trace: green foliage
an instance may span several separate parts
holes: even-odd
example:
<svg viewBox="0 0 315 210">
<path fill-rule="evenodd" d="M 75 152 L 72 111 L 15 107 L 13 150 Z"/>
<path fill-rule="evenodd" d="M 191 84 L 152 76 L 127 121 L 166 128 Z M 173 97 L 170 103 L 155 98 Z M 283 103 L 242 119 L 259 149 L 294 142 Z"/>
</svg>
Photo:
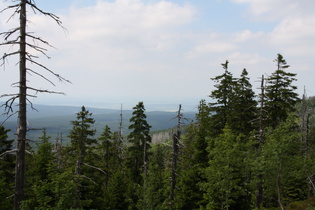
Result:
<svg viewBox="0 0 315 210">
<path fill-rule="evenodd" d="M 249 146 L 246 141 L 243 135 L 236 135 L 232 133 L 231 129 L 225 128 L 222 134 L 214 139 L 214 148 L 209 148 L 209 165 L 205 170 L 206 182 L 202 184 L 202 188 L 205 192 L 205 198 L 207 202 L 207 209 L 250 209 L 250 199 L 248 193 L 248 183 L 247 170 L 246 166 L 248 165 L 246 152 L 249 150 Z"/>
<path fill-rule="evenodd" d="M 240 78 L 235 78 L 228 70 L 228 61 L 223 64 L 224 73 L 211 79 L 217 84 L 209 96 L 214 102 L 207 104 L 205 100 L 200 101 L 195 123 L 181 127 L 183 131 L 178 146 L 178 159 L 174 176 L 170 177 L 172 168 L 172 146 L 165 142 L 151 144 L 150 128 L 142 101 L 133 108 L 129 129 L 128 142 L 123 142 L 121 133 L 112 131 L 108 125 L 102 125 L 103 129 L 95 138 L 94 120 L 91 113 L 83 106 L 80 112 L 76 114 L 76 120 L 71 122 L 72 128 L 68 135 L 72 142 L 69 146 L 58 145 L 54 146 L 50 143 L 51 139 L 44 130 L 36 149 L 27 156 L 27 175 L 24 200 L 22 204 L 23 209 L 153 209 L 239 209 L 243 210 L 254 209 L 258 203 L 256 199 L 257 191 L 261 189 L 262 203 L 259 209 L 314 209 L 314 198 L 310 196 L 314 193 L 315 173 L 315 127 L 314 96 L 297 106 L 297 96 L 294 92 L 296 88 L 292 85 L 295 75 L 284 71 L 288 66 L 280 53 L 277 59 L 278 69 L 269 78 L 266 89 L 269 98 L 266 107 L 268 120 L 264 122 L 264 132 L 258 131 L 253 121 L 256 117 L 257 106 L 246 68 L 242 72 Z M 12 202 L 14 163 L 13 155 L 5 152 L 12 149 L 12 141 L 7 140 L 7 130 L 0 126 L 0 174 L 0 205 L 5 209 L 12 209 Z M 262 133 L 265 141 L 257 144 L 257 133 Z M 174 181 L 176 189 L 170 186 L 170 179 Z M 300 111 L 296 116 L 293 112 L 297 107 Z"/>
<path fill-rule="evenodd" d="M 298 201 L 290 203 L 285 209 L 288 210 L 314 210 L 315 208 L 315 197 L 311 197 L 306 200 L 302 201 Z"/>
<path fill-rule="evenodd" d="M 12 144 L 13 140 L 8 140 L 8 134 L 6 134 L 10 131 L 2 126 L 0 126 L 0 204 L 1 208 L 6 209 L 12 209 L 13 207 L 13 200 L 12 200 L 14 192 L 13 193 L 14 173 L 14 157 L 11 153 L 6 153 L 13 149 L 12 148 Z"/>
<path fill-rule="evenodd" d="M 76 196 L 73 200 L 73 208 L 80 208 L 87 207 L 90 205 L 91 201 L 88 194 L 88 190 L 90 186 L 94 181 L 84 173 L 83 169 L 83 165 L 86 165 L 85 160 L 87 154 L 90 155 L 89 151 L 91 151 L 89 147 L 96 143 L 96 139 L 92 138 L 96 131 L 90 127 L 96 122 L 91 116 L 92 114 L 82 106 L 81 111 L 77 115 L 77 120 L 72 122 L 73 127 L 70 133 L 69 137 L 71 140 L 71 147 L 75 152 L 75 160 L 74 158 L 75 168 L 74 172 L 75 176 L 75 182 L 77 185 L 76 192 Z"/>
<path fill-rule="evenodd" d="M 215 87 L 216 89 L 212 91 L 209 97 L 215 101 L 209 104 L 209 111 L 212 113 L 211 120 L 208 122 L 211 123 L 211 129 L 212 135 L 218 135 L 222 130 L 225 126 L 228 121 L 229 121 L 231 113 L 231 107 L 233 102 L 232 99 L 234 92 L 234 88 L 236 84 L 235 78 L 233 77 L 232 73 L 228 71 L 228 61 L 224 62 L 226 63 L 221 64 L 224 70 L 224 74 L 211 78 L 215 83 L 216 81 Z"/>
<path fill-rule="evenodd" d="M 295 111 L 295 104 L 299 101 L 298 94 L 294 91 L 298 88 L 292 84 L 296 79 L 296 74 L 284 71 L 289 67 L 281 54 L 278 54 L 276 60 L 277 68 L 268 79 L 267 82 L 266 92 L 267 98 L 265 109 L 268 114 L 268 124 L 274 128 L 287 118 L 289 113 Z"/>
<path fill-rule="evenodd" d="M 83 151 L 86 149 L 86 146 L 96 143 L 96 139 L 90 137 L 95 135 L 95 129 L 91 129 L 91 125 L 93 125 L 95 121 L 94 120 L 91 116 L 93 114 L 86 110 L 84 106 L 82 106 L 81 111 L 76 116 L 77 120 L 71 122 L 73 126 L 72 131 L 71 129 L 69 137 L 71 140 L 71 145 L 78 150 Z"/>
<path fill-rule="evenodd" d="M 257 103 L 255 100 L 255 95 L 249 80 L 248 73 L 244 68 L 242 72 L 240 78 L 236 80 L 236 83 L 234 89 L 234 94 L 232 95 L 231 112 L 229 121 L 227 123 L 233 131 L 239 134 L 243 134 L 247 135 L 255 128 L 252 121 L 256 118 L 257 112 Z"/>
<path fill-rule="evenodd" d="M 303 168 L 304 168 L 304 158 L 301 154 L 301 148 L 300 135 L 296 126 L 295 119 L 292 115 L 286 121 L 281 123 L 276 129 L 271 129 L 266 136 L 264 145 L 261 151 L 261 155 L 257 160 L 257 164 L 260 165 L 262 173 L 263 172 L 265 191 L 265 206 L 285 205 L 295 200 L 302 200 L 306 198 L 306 191 L 301 189 L 307 189 L 306 178 Z"/>
<path fill-rule="evenodd" d="M 146 119 L 145 110 L 143 102 L 139 102 L 133 109 L 133 115 L 130 120 L 131 123 L 129 127 L 131 131 L 127 138 L 130 145 L 128 148 L 128 157 L 131 170 L 131 179 L 136 183 L 140 184 L 142 181 L 140 174 L 145 163 L 146 165 L 148 161 L 147 155 L 147 151 L 150 147 L 151 137 L 149 132 L 151 126 L 147 123 Z"/>
<path fill-rule="evenodd" d="M 165 157 L 170 153 L 170 147 L 160 144 L 151 146 L 150 153 L 149 160 L 150 158 L 148 174 L 145 178 L 145 183 L 143 188 L 142 199 L 139 203 L 140 209 L 149 209 L 153 210 L 158 209 L 166 209 L 167 205 L 163 202 L 169 197 L 168 185 L 169 186 L 167 170 L 166 164 L 167 164 Z"/>
</svg>

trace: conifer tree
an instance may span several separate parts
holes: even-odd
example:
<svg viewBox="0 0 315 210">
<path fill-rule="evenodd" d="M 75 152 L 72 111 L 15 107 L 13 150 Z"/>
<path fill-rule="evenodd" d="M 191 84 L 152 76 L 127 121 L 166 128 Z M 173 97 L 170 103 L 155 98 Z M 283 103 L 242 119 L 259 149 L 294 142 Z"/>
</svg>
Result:
<svg viewBox="0 0 315 210">
<path fill-rule="evenodd" d="M 234 92 L 234 88 L 236 84 L 235 77 L 234 79 L 232 73 L 228 71 L 228 66 L 229 62 L 227 60 L 225 63 L 221 64 L 224 70 L 224 74 L 212 78 L 212 80 L 217 83 L 214 85 L 216 89 L 212 91 L 209 96 L 214 102 L 209 103 L 209 110 L 212 116 L 209 122 L 211 125 L 210 129 L 213 135 L 217 135 L 221 133 L 222 130 L 225 126 L 230 120 L 232 105 L 232 101 Z"/>
<path fill-rule="evenodd" d="M 207 146 L 208 130 L 209 114 L 208 107 L 205 100 L 201 100 L 198 107 L 198 112 L 196 115 L 197 122 L 189 125 L 187 127 L 185 130 L 185 134 L 182 140 L 184 146 L 182 147 L 179 158 L 180 161 L 178 167 L 178 189 L 176 192 L 177 197 L 176 200 L 176 208 L 181 209 L 196 209 L 200 206 L 204 204 L 203 200 L 204 200 L 203 196 L 204 192 L 200 188 L 200 184 L 205 182 L 203 174 L 204 170 L 208 164 L 208 155 Z"/>
<path fill-rule="evenodd" d="M 249 80 L 247 69 L 243 69 L 242 74 L 241 72 L 241 77 L 237 79 L 235 85 L 232 98 L 231 109 L 230 120 L 229 118 L 228 124 L 234 132 L 239 134 L 243 133 L 244 134 L 248 134 L 254 129 L 253 120 L 255 119 L 257 111 L 257 103 L 255 99 L 255 95 L 253 89 L 252 91 L 252 86 Z"/>
<path fill-rule="evenodd" d="M 257 163 L 263 173 L 264 198 L 263 203 L 265 207 L 279 207 L 282 209 L 291 202 L 306 199 L 307 197 L 307 177 L 303 169 L 304 165 L 302 148 L 302 144 L 300 140 L 300 133 L 297 127 L 295 116 L 289 115 L 286 121 L 281 122 L 275 129 L 270 128 L 266 135 L 264 146 L 262 147 L 261 156 L 256 159 Z"/>
<path fill-rule="evenodd" d="M 150 147 L 151 140 L 150 131 L 151 126 L 147 123 L 146 119 L 145 108 L 143 102 L 139 102 L 133 109 L 132 117 L 130 119 L 130 124 L 129 128 L 131 131 L 127 137 L 130 145 L 128 148 L 127 154 L 126 166 L 129 172 L 128 179 L 128 188 L 129 206 L 136 206 L 137 204 L 145 207 L 146 206 L 143 192 L 145 191 L 146 185 L 145 183 L 146 181 L 148 169 L 148 150 Z"/>
<path fill-rule="evenodd" d="M 286 69 L 290 67 L 287 63 L 281 54 L 278 54 L 275 60 L 277 68 L 268 79 L 267 81 L 266 94 L 268 99 L 265 104 L 265 108 L 268 114 L 268 125 L 274 128 L 278 125 L 283 121 L 285 121 L 289 114 L 295 110 L 295 104 L 299 101 L 298 94 L 295 92 L 298 86 L 293 85 L 293 82 L 296 81 L 296 74 L 287 72 Z"/>
<path fill-rule="evenodd" d="M 250 209 L 250 199 L 247 187 L 248 183 L 247 170 L 244 166 L 248 165 L 246 154 L 249 150 L 250 146 L 247 142 L 247 140 L 243 134 L 235 135 L 230 128 L 225 128 L 222 133 L 214 140 L 214 145 L 208 147 L 209 155 L 209 165 L 205 170 L 206 182 L 201 184 L 202 188 L 205 192 L 204 197 L 207 203 L 206 208 L 209 209 Z"/>
<path fill-rule="evenodd" d="M 86 154 L 88 150 L 88 147 L 97 142 L 93 137 L 96 131 L 90 127 L 96 122 L 91 116 L 92 114 L 82 105 L 81 111 L 76 116 L 77 120 L 71 122 L 73 126 L 70 132 L 69 138 L 71 139 L 71 146 L 75 153 L 75 160 L 76 158 L 75 168 L 76 182 L 79 183 L 76 192 L 76 197 L 73 202 L 73 208 L 83 208 L 81 207 L 86 204 L 80 200 L 86 200 L 82 197 L 82 193 L 83 195 L 80 179 L 81 181 L 83 177 L 89 180 L 89 177 L 84 176 L 83 171 L 83 167 Z"/>
<path fill-rule="evenodd" d="M 130 120 L 131 123 L 129 127 L 131 131 L 127 138 L 130 144 L 129 148 L 129 153 L 130 157 L 129 158 L 131 162 L 131 175 L 133 180 L 137 183 L 141 183 L 141 178 L 140 173 L 141 171 L 145 172 L 145 167 L 148 162 L 147 151 L 150 147 L 151 140 L 150 131 L 151 126 L 147 123 L 146 119 L 145 108 L 143 102 L 139 102 L 134 108 L 133 106 L 133 110 L 132 116 Z"/>
<path fill-rule="evenodd" d="M 25 199 L 22 203 L 23 209 L 37 209 L 35 208 L 44 209 L 49 209 L 55 206 L 54 200 L 56 199 L 53 195 L 53 190 L 51 177 L 54 170 L 55 164 L 55 156 L 53 153 L 53 144 L 49 142 L 50 137 L 47 134 L 45 128 L 41 137 L 38 138 L 42 141 L 37 144 L 38 147 L 35 153 L 31 156 L 27 158 L 28 162 L 27 172 L 26 187 Z"/>
</svg>

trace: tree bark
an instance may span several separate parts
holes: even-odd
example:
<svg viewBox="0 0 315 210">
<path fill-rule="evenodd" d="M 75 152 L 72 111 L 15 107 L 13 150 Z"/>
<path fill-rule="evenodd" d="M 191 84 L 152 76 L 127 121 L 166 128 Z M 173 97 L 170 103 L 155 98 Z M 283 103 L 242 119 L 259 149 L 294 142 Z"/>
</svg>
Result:
<svg viewBox="0 0 315 210">
<path fill-rule="evenodd" d="M 173 146 L 172 159 L 172 163 L 171 180 L 170 199 L 170 204 L 172 210 L 173 208 L 173 202 L 175 198 L 175 193 L 174 191 L 176 187 L 176 172 L 178 157 L 179 143 L 181 132 L 181 121 L 182 117 L 181 110 L 181 105 L 179 105 L 178 116 L 177 114 L 178 122 L 176 131 L 177 132 L 173 134 Z"/>
<path fill-rule="evenodd" d="M 261 85 L 260 104 L 259 123 L 259 138 L 257 146 L 256 156 L 259 157 L 264 138 L 264 103 L 265 97 L 264 88 L 264 75 L 262 75 Z M 258 174 L 257 176 L 258 182 L 256 186 L 256 196 L 255 207 L 259 210 L 261 206 L 263 201 L 263 191 L 262 178 L 263 178 L 261 174 Z"/>
<path fill-rule="evenodd" d="M 26 0 L 21 0 L 20 11 L 20 49 L 19 56 L 20 54 L 19 69 L 20 73 L 19 90 L 19 112 L 18 117 L 17 140 L 16 166 L 15 171 L 16 172 L 15 179 L 15 190 L 14 209 L 18 210 L 21 209 L 21 201 L 23 200 L 24 194 L 25 170 L 25 150 L 27 125 L 26 120 L 26 98 L 27 92 L 26 94 L 27 89 L 26 84 Z"/>
</svg>

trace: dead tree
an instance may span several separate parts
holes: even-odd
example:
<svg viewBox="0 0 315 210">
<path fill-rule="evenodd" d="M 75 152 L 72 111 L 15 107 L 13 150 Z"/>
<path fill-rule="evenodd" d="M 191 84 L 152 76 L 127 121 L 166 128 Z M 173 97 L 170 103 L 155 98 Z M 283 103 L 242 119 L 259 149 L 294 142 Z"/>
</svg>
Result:
<svg viewBox="0 0 315 210">
<path fill-rule="evenodd" d="M 181 129 L 182 119 L 183 117 L 181 113 L 181 105 L 180 103 L 178 111 L 177 116 L 178 121 L 175 133 L 173 134 L 172 153 L 172 160 L 171 179 L 170 198 L 170 206 L 172 210 L 173 208 L 175 196 L 175 191 L 174 193 L 176 186 L 176 179 L 177 173 L 176 175 L 178 158 L 180 140 L 181 134 Z"/>
<path fill-rule="evenodd" d="M 301 123 L 301 133 L 302 131 L 301 140 L 302 144 L 304 144 L 304 154 L 306 159 L 308 159 L 311 154 L 310 149 L 310 123 L 311 113 L 315 110 L 313 110 L 309 107 L 308 100 L 305 89 L 304 88 L 304 93 L 302 97 L 301 103 L 300 114 L 302 122 Z M 314 173 L 307 173 L 308 181 L 308 197 L 310 197 L 314 196 L 314 192 L 313 194 L 314 189 L 315 175 Z"/>
<path fill-rule="evenodd" d="M 264 75 L 262 75 L 261 81 L 261 85 L 260 90 L 261 88 L 260 98 L 259 119 L 259 129 L 258 140 L 256 148 L 256 156 L 259 157 L 262 145 L 263 145 L 265 132 L 264 129 L 264 113 L 265 91 L 264 93 L 265 88 L 265 84 Z M 256 200 L 255 205 L 258 210 L 261 206 L 263 201 L 263 189 L 262 180 L 262 176 L 260 173 L 257 175 L 258 183 L 257 181 L 256 196 Z"/>
<path fill-rule="evenodd" d="M 4 41 L 0 45 L 1 46 L 18 46 L 18 50 L 4 54 L 0 59 L 2 62 L 0 65 L 4 67 L 7 59 L 12 56 L 16 55 L 19 56 L 19 81 L 12 85 L 20 90 L 15 94 L 7 94 L 0 96 L 1 97 L 10 97 L 3 106 L 5 106 L 6 112 L 8 114 L 13 111 L 13 105 L 16 100 L 18 100 L 18 123 L 16 132 L 17 138 L 16 149 L 15 190 L 14 209 L 20 209 L 20 205 L 24 195 L 25 169 L 25 149 L 27 129 L 27 118 L 26 114 L 27 110 L 27 101 L 33 107 L 29 99 L 31 97 L 36 97 L 37 93 L 52 93 L 63 94 L 63 93 L 42 89 L 32 87 L 27 84 L 27 75 L 30 74 L 36 75 L 54 85 L 52 81 L 42 73 L 35 70 L 26 65 L 29 63 L 51 74 L 60 81 L 71 82 L 58 75 L 44 65 L 37 61 L 38 56 L 31 53 L 31 50 L 38 52 L 48 58 L 49 58 L 46 53 L 47 48 L 40 46 L 43 45 L 51 47 L 49 43 L 41 38 L 36 36 L 32 33 L 27 31 L 27 7 L 35 13 L 40 13 L 53 19 L 58 25 L 62 26 L 60 18 L 51 13 L 45 12 L 36 6 L 35 0 L 19 0 L 17 1 L 12 1 L 13 4 L 1 10 L 1 12 L 8 10 L 13 10 L 12 14 L 8 19 L 8 21 L 16 16 L 19 16 L 19 26 L 5 32 L 0 33 L 4 37 Z"/>
</svg>

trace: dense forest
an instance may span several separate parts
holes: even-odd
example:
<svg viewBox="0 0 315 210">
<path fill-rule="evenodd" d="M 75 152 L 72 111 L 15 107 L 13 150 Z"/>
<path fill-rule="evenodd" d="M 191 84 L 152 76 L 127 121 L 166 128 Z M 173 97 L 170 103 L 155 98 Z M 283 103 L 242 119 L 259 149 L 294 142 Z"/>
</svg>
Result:
<svg viewBox="0 0 315 210">
<path fill-rule="evenodd" d="M 123 136 L 121 130 L 112 131 L 107 124 L 99 136 L 95 135 L 93 114 L 83 106 L 76 116 L 76 120 L 71 122 L 72 128 L 68 135 L 70 143 L 64 146 L 59 139 L 52 139 L 44 129 L 40 139 L 29 139 L 26 148 L 25 194 L 21 205 L 22 209 L 237 209 L 308 209 L 314 202 L 315 159 L 314 155 L 315 143 L 314 115 L 315 97 L 298 97 L 297 88 L 294 84 L 297 75 L 288 72 L 288 65 L 282 55 L 278 54 L 275 61 L 276 70 L 269 76 L 261 77 L 261 87 L 258 94 L 254 93 L 246 68 L 242 71 L 239 77 L 235 77 L 228 69 L 228 61 L 222 64 L 223 73 L 211 79 L 215 82 L 214 88 L 210 93 L 210 103 L 200 100 L 195 121 L 188 124 L 179 104 L 177 116 L 178 124 L 173 129 L 172 137 L 153 144 L 149 125 L 146 119 L 144 102 L 139 102 L 133 109 L 128 136 Z M 8 139 L 8 129 L 0 126 L 0 209 L 13 209 L 15 165 L 13 140 Z M 31 147 L 31 142 L 36 142 L 36 149 Z"/>
</svg>

